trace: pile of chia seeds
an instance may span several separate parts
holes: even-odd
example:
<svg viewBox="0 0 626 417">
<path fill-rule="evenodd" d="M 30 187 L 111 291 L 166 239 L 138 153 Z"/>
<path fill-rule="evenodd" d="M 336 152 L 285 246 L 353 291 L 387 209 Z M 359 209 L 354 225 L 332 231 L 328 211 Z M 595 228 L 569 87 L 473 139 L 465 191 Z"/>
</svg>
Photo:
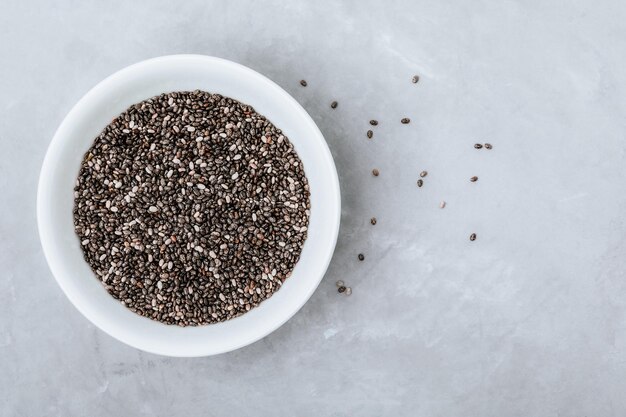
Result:
<svg viewBox="0 0 626 417">
<path fill-rule="evenodd" d="M 183 326 L 208 324 L 228 320 L 249 311 L 276 292 L 290 275 L 299 258 L 306 237 L 310 211 L 309 188 L 302 164 L 292 145 L 277 127 L 251 107 L 230 98 L 201 91 L 163 94 L 133 105 L 109 124 L 96 139 L 83 160 L 75 188 L 74 224 L 87 262 L 110 294 L 136 313 L 164 323 Z"/>
</svg>

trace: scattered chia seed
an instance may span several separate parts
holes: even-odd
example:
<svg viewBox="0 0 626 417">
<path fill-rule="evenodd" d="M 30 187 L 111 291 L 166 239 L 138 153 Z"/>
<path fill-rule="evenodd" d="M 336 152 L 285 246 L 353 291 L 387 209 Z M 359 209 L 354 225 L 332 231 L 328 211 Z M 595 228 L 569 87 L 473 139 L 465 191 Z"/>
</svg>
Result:
<svg viewBox="0 0 626 417">
<path fill-rule="evenodd" d="M 301 86 L 306 87 L 308 85 L 306 81 L 305 80 L 301 80 L 300 83 Z"/>
<path fill-rule="evenodd" d="M 377 169 L 373 169 L 372 171 L 372 175 L 376 177 L 379 176 L 379 170 Z"/>
<path fill-rule="evenodd" d="M 336 283 L 336 286 L 339 287 L 340 287 L 344 286 L 344 282 L 342 280 L 338 280 Z"/>
<path fill-rule="evenodd" d="M 417 181 L 417 185 L 418 187 L 422 187 L 423 185 L 423 181 L 422 179 L 418 179 Z"/>
<path fill-rule="evenodd" d="M 492 149 L 492 145 L 489 143 L 485 143 L 484 147 L 489 150 Z"/>
<path fill-rule="evenodd" d="M 401 122 L 402 124 L 406 124 L 410 123 L 410 119 L 408 118 L 403 118 L 402 120 L 401 118 Z"/>
<path fill-rule="evenodd" d="M 374 217 L 372 217 L 370 221 L 370 222 L 372 225 L 376 225 L 377 223 L 377 219 Z"/>
<path fill-rule="evenodd" d="M 478 179 L 478 177 L 476 176 L 474 176 L 470 178 L 471 183 L 472 182 L 476 182 Z"/>
<path fill-rule="evenodd" d="M 378 124 L 378 121 L 373 119 L 369 121 L 370 125 L 375 126 L 379 125 Z"/>
<path fill-rule="evenodd" d="M 445 208 L 446 206 L 446 202 L 444 201 L 442 201 L 439 206 L 441 209 Z"/>
<path fill-rule="evenodd" d="M 95 140 L 82 162 L 75 189 L 74 224 L 85 259 L 108 292 L 135 313 L 168 324 L 194 326 L 225 321 L 245 313 L 279 290 L 297 263 L 306 237 L 310 211 L 309 188 L 302 164 L 293 146 L 280 130 L 250 106 L 227 97 L 200 91 L 163 94 L 133 105 L 111 122 Z"/>
<path fill-rule="evenodd" d="M 368 130 L 367 132 L 367 136 L 370 140 L 373 136 L 373 132 L 372 130 Z"/>
<path fill-rule="evenodd" d="M 472 241 L 475 241 L 477 237 L 478 236 L 474 233 L 472 233 L 469 238 L 471 242 Z"/>
<path fill-rule="evenodd" d="M 346 296 L 350 296 L 352 294 L 352 290 L 351 287 L 346 287 L 345 294 Z"/>
<path fill-rule="evenodd" d="M 473 146 L 477 149 L 480 149 L 484 146 L 481 144 L 477 143 Z"/>
<path fill-rule="evenodd" d="M 340 286 L 337 291 L 340 293 L 344 293 L 346 291 L 346 287 L 344 286 Z"/>
<path fill-rule="evenodd" d="M 420 76 L 416 75 L 412 77 L 412 83 L 416 84 L 417 82 L 418 84 L 419 78 L 419 77 Z"/>
<path fill-rule="evenodd" d="M 429 174 L 428 173 L 427 171 L 423 171 L 420 173 L 420 177 L 424 178 L 425 177 Z"/>
<path fill-rule="evenodd" d="M 363 254 L 358 254 L 358 259 L 361 261 L 363 261 L 365 258 Z"/>
<path fill-rule="evenodd" d="M 330 106 L 333 109 L 337 108 L 338 104 L 338 102 L 337 101 L 333 101 Z"/>
</svg>

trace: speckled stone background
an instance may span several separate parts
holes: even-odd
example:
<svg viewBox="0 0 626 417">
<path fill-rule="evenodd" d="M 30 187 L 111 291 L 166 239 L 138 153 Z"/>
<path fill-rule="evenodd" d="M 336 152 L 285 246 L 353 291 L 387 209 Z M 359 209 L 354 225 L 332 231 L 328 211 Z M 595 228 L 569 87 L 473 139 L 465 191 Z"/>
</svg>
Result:
<svg viewBox="0 0 626 417">
<path fill-rule="evenodd" d="M 0 416 L 495 416 L 622 416 L 626 414 L 626 168 L 626 3 L 615 1 L 313 1 L 113 1 L 105 2 L 0 0 Z M 112 72 L 140 60 L 172 53 L 201 53 L 241 62 L 275 80 L 303 104 L 321 128 L 335 157 L 342 188 L 342 226 L 336 252 L 326 277 L 305 307 L 282 328 L 255 344 L 222 356 L 196 359 L 172 359 L 143 353 L 121 344 L 90 325 L 65 298 L 49 272 L 38 241 L 35 207 L 38 174 L 48 143 L 65 114 L 88 89 Z M 335 280 L 342 279 L 354 289 L 351 298 L 336 294 Z M 365 137 L 370 117 L 381 121 L 371 142 Z M 419 171 L 429 170 L 423 189 L 415 186 Z M 492 142 L 492 151 L 474 150 L 474 142 Z M 402 116 L 413 119 L 410 125 L 399 124 Z M 420 74 L 420 84 L 411 84 L 413 74 Z M 297 84 L 302 77 L 309 81 L 306 89 Z M 378 179 L 370 174 L 372 167 L 381 170 Z M 340 103 L 335 111 L 328 107 L 333 99 Z M 479 235 L 474 243 L 467 238 L 473 231 Z"/>
</svg>

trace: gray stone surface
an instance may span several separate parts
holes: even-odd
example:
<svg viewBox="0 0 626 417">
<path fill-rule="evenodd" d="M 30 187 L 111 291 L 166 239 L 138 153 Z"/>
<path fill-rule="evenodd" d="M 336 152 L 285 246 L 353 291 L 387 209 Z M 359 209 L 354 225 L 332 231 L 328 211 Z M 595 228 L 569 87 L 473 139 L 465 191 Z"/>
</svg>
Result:
<svg viewBox="0 0 626 417">
<path fill-rule="evenodd" d="M 5 416 L 619 416 L 626 415 L 626 70 L 626 3 L 595 1 L 412 1 L 222 2 L 118 1 L 102 2 L 1 0 L 0 11 L 0 415 Z M 38 171 L 50 139 L 67 111 L 91 86 L 118 69 L 145 58 L 174 53 L 196 53 L 220 56 L 248 65 L 275 80 L 302 103 L 322 129 L 335 157 L 342 186 L 342 226 L 337 250 L 325 279 L 305 307 L 283 327 L 258 343 L 228 354 L 200 359 L 172 359 L 143 353 L 121 344 L 90 325 L 64 297 L 47 268 L 37 237 L 35 206 Z M 351 298 L 336 295 L 335 280 L 344 279 L 354 290 Z M 369 118 L 381 120 L 372 142 L 365 138 Z M 423 189 L 415 186 L 419 171 L 429 170 Z M 492 142 L 492 151 L 473 150 L 474 142 Z M 422 76 L 419 85 L 410 84 L 414 73 Z M 408 126 L 398 122 L 405 115 L 413 120 Z M 328 107 L 332 99 L 340 102 L 334 112 Z M 382 172 L 377 179 L 370 175 L 374 166 Z M 359 251 L 367 255 L 364 263 L 356 260 Z M 474 243 L 467 239 L 472 231 L 479 235 Z M 301 77 L 309 82 L 308 88 L 299 87 Z M 371 215 L 379 218 L 376 226 L 369 225 Z"/>
</svg>

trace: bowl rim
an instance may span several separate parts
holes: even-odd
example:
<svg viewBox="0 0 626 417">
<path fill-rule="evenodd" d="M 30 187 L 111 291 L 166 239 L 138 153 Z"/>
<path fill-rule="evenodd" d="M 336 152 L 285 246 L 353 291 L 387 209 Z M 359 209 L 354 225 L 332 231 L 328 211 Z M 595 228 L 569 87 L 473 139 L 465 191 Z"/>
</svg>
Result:
<svg viewBox="0 0 626 417">
<path fill-rule="evenodd" d="M 41 167 L 38 184 L 36 210 L 39 238 L 45 258 L 55 280 L 70 301 L 85 318 L 101 330 L 118 340 L 137 349 L 156 354 L 177 357 L 197 357 L 213 355 L 232 351 L 256 342 L 273 332 L 280 327 L 298 312 L 310 298 L 327 272 L 335 250 L 341 221 L 341 200 L 339 179 L 334 161 L 327 143 L 319 128 L 305 109 L 285 90 L 267 77 L 252 69 L 236 62 L 212 56 L 193 54 L 179 54 L 156 57 L 144 60 L 122 68 L 100 81 L 81 97 L 65 116 L 56 131 L 49 144 Z M 268 327 L 260 334 L 222 349 L 209 349 L 205 352 L 177 352 L 138 344 L 110 331 L 95 314 L 89 311 L 79 302 L 80 292 L 72 289 L 67 279 L 62 276 L 60 262 L 54 256 L 53 246 L 55 242 L 54 235 L 49 222 L 53 219 L 47 208 L 50 198 L 48 187 L 50 174 L 54 171 L 59 145 L 64 139 L 67 130 L 79 120 L 81 110 L 90 101 L 102 99 L 98 97 L 100 91 L 108 86 L 121 81 L 126 74 L 139 70 L 144 66 L 167 64 L 178 60 L 211 62 L 233 67 L 267 84 L 267 88 L 273 88 L 285 100 L 289 102 L 290 112 L 298 112 L 300 117 L 304 118 L 312 135 L 316 136 L 325 161 L 331 167 L 330 178 L 333 189 L 324 191 L 332 194 L 336 204 L 332 238 L 331 246 L 326 259 L 320 260 L 322 267 L 315 283 L 301 299 L 299 303 L 273 325 Z"/>
</svg>

